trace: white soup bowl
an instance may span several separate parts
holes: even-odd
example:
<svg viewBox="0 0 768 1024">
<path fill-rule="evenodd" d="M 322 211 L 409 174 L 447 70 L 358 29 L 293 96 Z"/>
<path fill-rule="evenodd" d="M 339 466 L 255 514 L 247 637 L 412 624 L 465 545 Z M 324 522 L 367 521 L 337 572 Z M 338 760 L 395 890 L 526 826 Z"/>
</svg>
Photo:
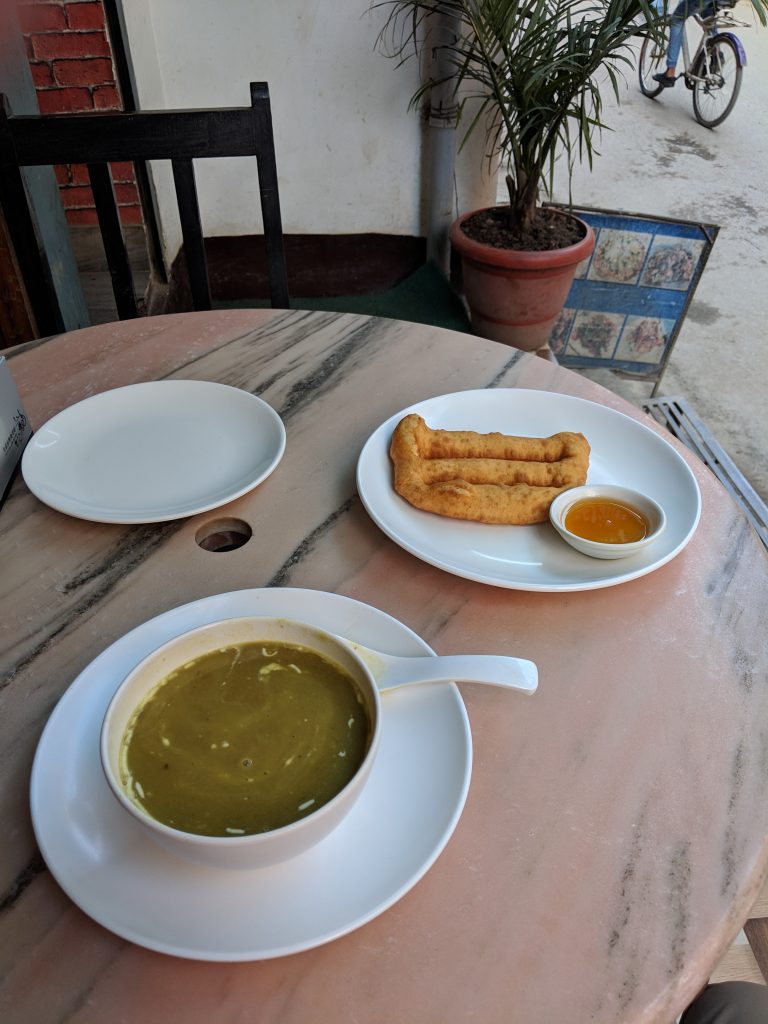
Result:
<svg viewBox="0 0 768 1024">
<path fill-rule="evenodd" d="M 370 670 L 354 650 L 338 638 L 314 626 L 282 618 L 249 617 L 223 620 L 199 627 L 172 639 L 150 654 L 131 671 L 119 686 L 106 711 L 101 730 L 101 760 L 107 782 L 123 810 L 163 848 L 190 861 L 225 869 L 261 867 L 281 862 L 302 853 L 320 841 L 339 825 L 357 800 L 369 777 L 379 746 L 381 727 L 381 710 L 378 688 Z M 349 673 L 357 687 L 369 719 L 370 739 L 364 759 L 350 781 L 326 803 L 297 821 L 269 831 L 249 835 L 209 836 L 182 831 L 157 821 L 129 796 L 121 780 L 121 750 L 127 728 L 136 710 L 150 693 L 170 674 L 193 659 L 228 646 L 262 641 L 292 644 L 307 648 L 331 660 Z"/>
</svg>

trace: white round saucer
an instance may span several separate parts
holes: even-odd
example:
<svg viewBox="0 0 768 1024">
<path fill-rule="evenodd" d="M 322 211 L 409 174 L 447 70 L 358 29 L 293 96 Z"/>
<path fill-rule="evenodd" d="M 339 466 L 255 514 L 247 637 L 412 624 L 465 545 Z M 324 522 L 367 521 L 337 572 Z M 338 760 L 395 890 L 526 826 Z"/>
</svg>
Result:
<svg viewBox="0 0 768 1024">
<path fill-rule="evenodd" d="M 695 476 L 682 455 L 655 430 L 621 412 L 583 398 L 552 392 L 512 388 L 489 388 L 436 396 L 422 401 L 391 416 L 372 433 L 361 450 L 357 468 L 357 490 L 369 515 L 384 533 L 411 554 L 454 575 L 503 588 L 547 592 L 569 592 L 604 588 L 636 579 L 663 566 L 683 550 L 695 532 L 701 515 L 701 496 Z M 624 486 L 644 493 L 666 510 L 667 527 L 656 543 L 626 559 L 602 562 L 574 550 L 561 539 L 549 522 L 524 526 L 495 525 L 451 519 L 412 507 L 393 488 L 389 447 L 395 426 L 407 413 L 419 413 L 431 427 L 543 437 L 565 430 L 582 432 L 591 446 L 588 483 Z"/>
<path fill-rule="evenodd" d="M 286 446 L 286 432 L 280 416 L 265 401 L 242 389 L 210 381 L 172 379 L 137 383 L 96 394 L 62 410 L 34 433 L 22 456 L 22 476 L 33 494 L 52 508 L 78 518 L 106 523 L 146 523 L 182 518 L 220 506 L 250 491 L 269 476 L 280 462 Z"/>
<path fill-rule="evenodd" d="M 161 849 L 124 813 L 106 785 L 99 761 L 99 730 L 108 702 L 124 675 L 150 651 L 180 633 L 209 621 L 252 614 L 293 617 L 388 653 L 404 655 L 434 654 L 428 645 L 402 623 L 372 607 L 339 595 L 309 590 L 271 588 L 218 595 L 176 608 L 139 626 L 104 651 L 74 681 L 51 714 L 38 746 L 31 779 L 31 816 L 41 852 L 57 882 L 83 911 L 112 932 L 149 949 L 192 959 L 230 961 L 266 959 L 312 948 L 352 931 L 386 910 L 412 888 L 435 861 L 458 824 L 469 786 L 472 756 L 469 722 L 459 691 L 453 684 L 407 688 L 385 695 L 382 740 L 374 770 L 360 799 L 339 828 L 312 850 L 286 863 L 270 868 L 229 872 L 188 864 Z"/>
</svg>

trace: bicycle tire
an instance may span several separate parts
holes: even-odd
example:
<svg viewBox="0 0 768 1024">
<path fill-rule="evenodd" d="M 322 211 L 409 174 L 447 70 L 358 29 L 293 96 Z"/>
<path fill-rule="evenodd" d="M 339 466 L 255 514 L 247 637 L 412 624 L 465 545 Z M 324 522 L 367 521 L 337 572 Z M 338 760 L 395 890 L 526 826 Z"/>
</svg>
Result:
<svg viewBox="0 0 768 1024">
<path fill-rule="evenodd" d="M 726 34 L 718 34 L 707 41 L 706 48 L 710 62 L 716 61 L 716 74 L 710 73 L 710 78 L 720 80 L 707 82 L 695 80 L 693 91 L 693 110 L 697 121 L 704 126 L 711 129 L 722 123 L 732 111 L 739 96 L 743 71 L 739 50 L 731 37 Z M 698 59 L 694 68 L 694 75 L 698 78 L 703 78 L 706 71 L 703 52 Z"/>
<path fill-rule="evenodd" d="M 662 92 L 665 87 L 653 81 L 652 75 L 666 69 L 666 56 L 669 31 L 667 26 L 664 30 L 664 38 L 661 44 L 648 36 L 643 40 L 638 61 L 638 75 L 641 92 L 649 98 L 654 98 Z"/>
</svg>

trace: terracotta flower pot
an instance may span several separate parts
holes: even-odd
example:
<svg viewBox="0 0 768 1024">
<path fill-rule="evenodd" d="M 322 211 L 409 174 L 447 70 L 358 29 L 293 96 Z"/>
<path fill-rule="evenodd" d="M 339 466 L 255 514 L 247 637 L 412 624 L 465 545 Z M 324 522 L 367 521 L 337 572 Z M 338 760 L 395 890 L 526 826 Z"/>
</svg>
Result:
<svg viewBox="0 0 768 1024">
<path fill-rule="evenodd" d="M 578 265 L 592 253 L 596 238 L 591 227 L 582 220 L 562 211 L 554 210 L 554 214 L 575 220 L 585 228 L 585 236 L 576 244 L 556 250 L 531 252 L 496 248 L 473 241 L 462 230 L 462 223 L 479 211 L 472 211 L 458 218 L 450 228 L 450 241 L 462 258 L 464 294 L 469 305 L 473 332 L 483 337 L 506 343 L 527 351 L 533 351 L 546 345 L 555 320 L 564 305 Z"/>
</svg>

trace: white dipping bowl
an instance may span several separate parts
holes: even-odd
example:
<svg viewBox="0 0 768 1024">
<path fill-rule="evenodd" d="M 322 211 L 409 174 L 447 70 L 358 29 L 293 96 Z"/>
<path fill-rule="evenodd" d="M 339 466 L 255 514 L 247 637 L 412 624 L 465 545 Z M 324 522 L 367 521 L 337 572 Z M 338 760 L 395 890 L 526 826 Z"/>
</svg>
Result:
<svg viewBox="0 0 768 1024">
<path fill-rule="evenodd" d="M 550 521 L 562 538 L 575 549 L 588 556 L 604 559 L 617 559 L 633 556 L 658 540 L 666 525 L 666 517 L 662 508 L 653 500 L 644 494 L 624 487 L 611 485 L 585 485 L 568 489 L 556 497 L 550 507 Z M 627 543 L 607 543 L 588 540 L 569 531 L 564 525 L 567 514 L 573 505 L 580 501 L 592 498 L 598 498 L 622 503 L 630 506 L 643 515 L 648 523 L 648 531 L 645 537 L 638 541 Z"/>
<path fill-rule="evenodd" d="M 107 782 L 123 810 L 154 840 L 168 851 L 190 861 L 224 869 L 264 867 L 287 860 L 305 851 L 320 841 L 339 825 L 357 800 L 370 774 L 379 746 L 381 726 L 381 709 L 377 685 L 365 663 L 343 641 L 313 626 L 283 618 L 247 617 L 219 621 L 194 629 L 168 642 L 146 657 L 120 684 L 106 711 L 101 730 L 101 761 Z M 128 795 L 121 780 L 121 749 L 126 729 L 135 711 L 151 691 L 175 670 L 195 658 L 230 645 L 260 641 L 271 641 L 302 646 L 329 658 L 349 673 L 358 688 L 367 712 L 371 730 L 368 750 L 355 775 L 331 800 L 303 818 L 274 830 L 250 835 L 204 836 L 175 829 L 154 819 Z"/>
</svg>

